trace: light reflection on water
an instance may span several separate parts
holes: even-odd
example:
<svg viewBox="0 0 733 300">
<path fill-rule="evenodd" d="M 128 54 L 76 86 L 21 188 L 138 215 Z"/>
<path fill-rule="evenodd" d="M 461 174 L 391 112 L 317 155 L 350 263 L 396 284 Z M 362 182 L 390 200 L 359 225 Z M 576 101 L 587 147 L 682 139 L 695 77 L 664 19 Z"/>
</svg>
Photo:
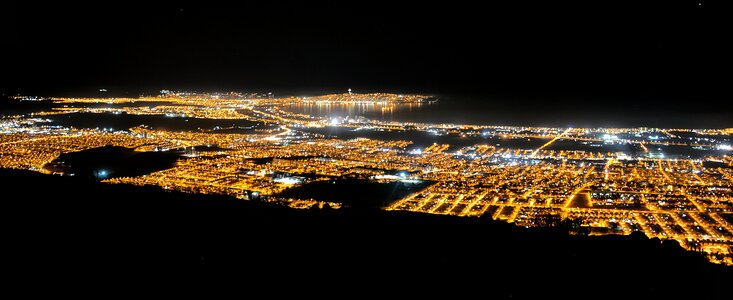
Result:
<svg viewBox="0 0 733 300">
<path fill-rule="evenodd" d="M 400 104 L 378 103 L 294 103 L 281 106 L 283 110 L 321 117 L 349 117 L 362 116 L 372 120 L 407 122 L 462 124 L 555 127 L 645 127 L 682 128 L 725 128 L 733 126 L 729 113 L 724 110 L 702 114 L 694 114 L 676 111 L 661 111 L 646 109 L 627 108 L 623 106 L 612 106 L 601 109 L 577 105 L 572 102 L 549 102 L 542 105 L 524 103 L 518 99 L 473 98 L 453 97 L 441 97 L 439 102 L 431 103 L 408 103 Z"/>
<path fill-rule="evenodd" d="M 424 107 L 432 104 L 418 103 L 404 103 L 400 104 L 380 103 L 333 103 L 293 103 L 281 107 L 283 110 L 297 113 L 320 117 L 351 117 L 362 116 L 371 119 L 390 121 L 399 121 L 402 114 L 407 114 L 420 111 Z"/>
</svg>

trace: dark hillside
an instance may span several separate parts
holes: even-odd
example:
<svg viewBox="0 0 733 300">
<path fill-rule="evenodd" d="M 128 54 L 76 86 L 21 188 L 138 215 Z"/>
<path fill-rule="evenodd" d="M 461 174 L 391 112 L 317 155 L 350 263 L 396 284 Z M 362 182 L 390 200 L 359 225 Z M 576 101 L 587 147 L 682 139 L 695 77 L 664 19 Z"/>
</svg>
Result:
<svg viewBox="0 0 733 300">
<path fill-rule="evenodd" d="M 688 295 L 694 299 L 725 298 L 733 278 L 731 268 L 710 264 L 701 256 L 683 250 L 675 244 L 641 237 L 588 237 L 570 236 L 553 229 L 526 229 L 489 220 L 389 212 L 367 209 L 317 210 L 296 210 L 224 197 L 164 192 L 159 189 L 104 184 L 65 177 L 55 177 L 20 171 L 0 170 L 0 180 L 7 196 L 2 197 L 4 248 L 10 251 L 1 259 L 13 278 L 11 286 L 20 287 L 28 293 L 115 295 L 126 292 L 141 296 L 151 285 L 164 294 L 199 291 L 209 295 L 224 290 L 251 297 L 265 291 L 269 296 L 292 295 L 336 296 L 342 298 L 369 296 L 387 297 L 392 292 L 411 297 L 449 295 L 453 298 L 474 295 L 484 298 L 591 298 L 614 296 L 629 298 L 671 298 Z"/>
</svg>

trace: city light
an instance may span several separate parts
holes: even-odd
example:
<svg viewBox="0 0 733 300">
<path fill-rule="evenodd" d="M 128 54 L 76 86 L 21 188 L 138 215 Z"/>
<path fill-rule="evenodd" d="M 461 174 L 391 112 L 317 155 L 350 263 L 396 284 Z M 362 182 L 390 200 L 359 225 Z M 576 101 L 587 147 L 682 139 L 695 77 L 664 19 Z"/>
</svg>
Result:
<svg viewBox="0 0 733 300">
<path fill-rule="evenodd" d="M 356 106 L 372 103 L 388 103 L 396 106 L 428 101 L 430 96 L 412 95 L 347 93 L 302 98 L 296 97 L 276 98 L 265 95 L 255 97 L 233 94 L 212 95 L 166 91 L 158 97 L 128 98 L 55 98 L 56 107 L 27 116 L 14 116 L 0 119 L 0 166 L 51 174 L 85 176 L 76 171 L 65 174 L 48 166 L 61 155 L 110 145 L 133 149 L 137 152 L 181 153 L 181 157 L 170 167 L 139 176 L 121 177 L 111 169 L 96 167 L 91 176 L 106 183 L 151 186 L 191 193 L 218 194 L 298 208 L 320 207 L 327 203 L 330 208 L 341 208 L 344 198 L 322 201 L 281 197 L 282 192 L 301 186 L 343 178 L 407 184 L 423 184 L 427 186 L 389 204 L 384 209 L 466 217 L 484 217 L 525 227 L 543 226 L 548 218 L 574 219 L 592 235 L 643 233 L 650 237 L 676 241 L 686 248 L 714 252 L 715 262 L 732 264 L 729 245 L 733 242 L 733 158 L 724 151 L 730 151 L 730 129 L 574 128 L 526 127 L 381 121 L 363 118 L 308 115 L 287 110 L 294 103 L 325 103 Z M 51 118 L 79 113 L 88 114 L 92 121 L 96 116 L 113 115 L 120 118 L 130 116 L 186 117 L 211 121 L 216 125 L 178 130 L 159 129 L 148 125 L 120 128 L 99 124 L 95 129 L 81 129 L 68 126 L 48 126 Z M 411 140 L 413 132 L 419 132 L 431 142 L 417 143 Z M 340 138 L 333 127 L 357 137 Z M 377 133 L 389 133 L 393 138 L 381 139 Z M 103 107 L 92 105 L 98 103 L 114 103 Z M 246 126 L 232 124 L 237 121 L 247 122 Z M 130 103 L 147 103 L 151 105 L 125 105 Z"/>
</svg>

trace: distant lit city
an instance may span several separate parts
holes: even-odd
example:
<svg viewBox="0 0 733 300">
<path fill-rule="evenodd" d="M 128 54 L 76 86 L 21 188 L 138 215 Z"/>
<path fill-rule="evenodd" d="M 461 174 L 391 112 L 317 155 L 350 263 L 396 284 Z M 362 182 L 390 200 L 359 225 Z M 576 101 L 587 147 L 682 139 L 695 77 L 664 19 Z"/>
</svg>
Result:
<svg viewBox="0 0 733 300">
<path fill-rule="evenodd" d="M 705 252 L 712 262 L 733 266 L 733 129 L 667 128 L 559 128 L 418 123 L 378 120 L 360 115 L 311 114 L 292 107 L 304 105 L 320 108 L 373 106 L 378 113 L 427 105 L 443 100 L 424 95 L 403 95 L 384 93 L 361 94 L 353 92 L 309 97 L 278 97 L 271 93 L 193 93 L 164 90 L 157 96 L 133 98 L 49 98 L 17 96 L 18 101 L 45 101 L 53 104 L 50 108 L 0 117 L 0 167 L 29 170 L 62 176 L 88 176 L 106 183 L 150 186 L 190 193 L 231 195 L 244 201 L 259 201 L 301 209 L 340 209 L 349 205 L 346 200 L 288 197 L 286 191 L 309 185 L 347 178 L 378 183 L 396 183 L 417 188 L 403 197 L 384 205 L 381 209 L 468 217 L 485 217 L 525 227 L 551 226 L 555 221 L 570 220 L 577 225 L 572 233 L 592 235 L 628 235 L 639 231 L 651 238 L 677 241 L 685 249 Z M 114 168 L 98 167 L 89 174 L 76 173 L 63 161 L 64 155 L 107 146 L 124 147 L 140 153 L 179 153 L 174 165 L 142 175 L 119 176 Z M 93 124 L 103 118 L 112 118 L 116 125 Z M 81 115 L 90 124 L 73 123 Z"/>
</svg>

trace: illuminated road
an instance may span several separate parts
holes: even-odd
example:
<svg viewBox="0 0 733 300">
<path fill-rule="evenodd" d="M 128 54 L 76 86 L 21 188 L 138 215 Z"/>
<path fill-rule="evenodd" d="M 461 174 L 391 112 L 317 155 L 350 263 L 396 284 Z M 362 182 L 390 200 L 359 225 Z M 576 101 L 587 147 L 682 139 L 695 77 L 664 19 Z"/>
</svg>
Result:
<svg viewBox="0 0 733 300">
<path fill-rule="evenodd" d="M 561 138 L 565 135 L 569 133 L 574 129 L 571 127 L 566 130 L 559 135 L 558 135 L 543 145 L 541 146 L 532 153 L 531 157 L 535 157 L 538 152 L 543 149 L 549 146 L 556 141 Z"/>
<path fill-rule="evenodd" d="M 292 130 L 282 125 L 280 127 L 283 131 L 279 133 L 266 137 L 263 140 L 273 141 L 278 140 L 290 133 Z"/>
<path fill-rule="evenodd" d="M 646 147 L 644 142 L 639 142 L 640 147 L 642 148 L 645 153 L 648 153 L 649 151 L 647 147 Z"/>
<path fill-rule="evenodd" d="M 581 193 L 581 192 L 586 189 L 591 185 L 589 184 L 585 184 L 576 189 L 571 195 L 564 206 L 566 208 L 570 208 L 570 205 L 575 198 L 579 195 L 585 195 L 589 200 L 590 202 L 591 196 L 590 198 L 589 192 Z M 592 206 L 592 203 L 587 203 L 591 206 Z"/>
</svg>

